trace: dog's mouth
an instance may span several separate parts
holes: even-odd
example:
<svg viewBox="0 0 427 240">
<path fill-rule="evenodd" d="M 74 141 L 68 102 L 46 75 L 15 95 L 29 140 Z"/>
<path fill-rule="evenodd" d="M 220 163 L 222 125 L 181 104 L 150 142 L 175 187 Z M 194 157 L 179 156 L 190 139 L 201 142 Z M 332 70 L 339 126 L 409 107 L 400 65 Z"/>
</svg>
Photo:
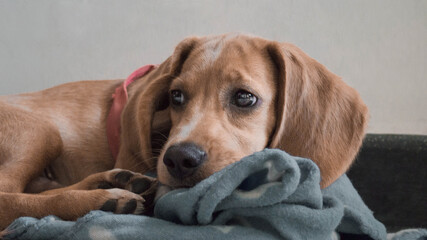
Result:
<svg viewBox="0 0 427 240">
<path fill-rule="evenodd" d="M 204 179 L 197 180 L 193 177 L 194 178 L 182 179 L 174 179 L 171 184 L 167 184 L 163 183 L 160 180 L 158 183 L 158 187 L 156 192 L 155 201 L 154 199 L 155 202 L 162 197 L 173 190 L 190 188 L 194 186 Z"/>
<path fill-rule="evenodd" d="M 172 186 L 164 184 L 160 182 L 159 181 L 155 197 L 155 202 L 162 197 L 168 193 L 174 190 L 179 189 L 186 188 L 190 188 L 196 184 L 190 185 L 178 185 Z"/>
<path fill-rule="evenodd" d="M 155 200 L 156 201 L 163 196 L 169 192 L 178 189 L 186 188 L 190 188 L 194 186 L 204 179 L 205 178 L 200 178 L 200 176 L 193 176 L 188 178 L 178 179 L 172 177 L 171 181 L 166 182 L 162 182 L 159 178 L 158 188 L 156 193 Z"/>
<path fill-rule="evenodd" d="M 158 190 L 157 188 L 155 199 L 154 201 L 157 202 L 158 198 L 159 199 L 166 194 L 171 191 L 175 189 L 171 187 L 163 184 L 161 183 L 159 183 Z"/>
<path fill-rule="evenodd" d="M 159 181 L 161 185 L 166 186 L 172 189 L 185 188 L 190 188 L 194 186 L 204 179 L 205 178 L 200 178 L 200 179 L 195 177 L 181 178 L 176 178 L 171 176 L 171 180 L 170 178 L 169 181 L 163 182 L 165 181 L 159 180 Z"/>
</svg>

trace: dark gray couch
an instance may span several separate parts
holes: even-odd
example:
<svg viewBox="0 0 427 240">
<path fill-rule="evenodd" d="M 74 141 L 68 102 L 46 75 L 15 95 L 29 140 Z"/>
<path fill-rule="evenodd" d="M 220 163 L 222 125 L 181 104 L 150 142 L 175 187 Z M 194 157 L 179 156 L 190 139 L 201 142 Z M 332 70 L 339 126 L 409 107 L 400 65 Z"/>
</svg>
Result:
<svg viewBox="0 0 427 240">
<path fill-rule="evenodd" d="M 377 134 L 368 134 L 365 139 L 361 150 L 355 162 L 348 173 L 349 177 L 368 207 L 374 212 L 374 216 L 387 227 L 387 232 L 394 232 L 402 229 L 411 228 L 427 228 L 427 136 L 421 135 L 399 135 Z"/>
</svg>

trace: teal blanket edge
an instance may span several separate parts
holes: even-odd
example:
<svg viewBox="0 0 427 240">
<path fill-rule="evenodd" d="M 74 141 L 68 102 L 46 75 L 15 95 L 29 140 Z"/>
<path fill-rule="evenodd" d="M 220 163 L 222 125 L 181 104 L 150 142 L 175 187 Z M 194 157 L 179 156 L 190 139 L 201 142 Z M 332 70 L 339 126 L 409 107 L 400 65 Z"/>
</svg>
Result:
<svg viewBox="0 0 427 240">
<path fill-rule="evenodd" d="M 180 189 L 167 193 L 158 200 L 155 207 L 155 217 L 113 214 L 100 211 L 93 211 L 74 222 L 62 220 L 54 216 L 49 216 L 42 219 L 23 217 L 16 220 L 7 228 L 9 233 L 4 239 L 320 239 L 339 239 L 337 232 L 358 235 L 364 235 L 376 240 L 387 239 L 385 226 L 375 219 L 372 213 L 364 203 L 346 175 L 342 176 L 326 189 L 321 190 L 319 186 L 320 178 L 319 169 L 311 160 L 292 156 L 280 150 L 266 149 L 248 156 L 218 172 L 189 189 Z M 427 234 L 425 230 L 421 229 L 410 235 L 396 235 L 388 239 L 423 239 Z"/>
</svg>

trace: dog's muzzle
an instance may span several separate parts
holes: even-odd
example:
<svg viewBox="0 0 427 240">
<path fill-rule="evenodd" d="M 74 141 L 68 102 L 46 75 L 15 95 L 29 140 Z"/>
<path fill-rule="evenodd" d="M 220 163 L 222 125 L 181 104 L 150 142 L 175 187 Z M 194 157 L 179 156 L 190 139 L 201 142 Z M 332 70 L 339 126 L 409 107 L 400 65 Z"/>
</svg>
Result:
<svg viewBox="0 0 427 240">
<path fill-rule="evenodd" d="M 203 163 L 207 158 L 206 152 L 194 143 L 185 142 L 181 143 L 175 144 L 169 147 L 165 153 L 163 160 L 164 163 L 167 167 L 168 171 L 173 177 L 181 179 L 192 175 Z"/>
</svg>

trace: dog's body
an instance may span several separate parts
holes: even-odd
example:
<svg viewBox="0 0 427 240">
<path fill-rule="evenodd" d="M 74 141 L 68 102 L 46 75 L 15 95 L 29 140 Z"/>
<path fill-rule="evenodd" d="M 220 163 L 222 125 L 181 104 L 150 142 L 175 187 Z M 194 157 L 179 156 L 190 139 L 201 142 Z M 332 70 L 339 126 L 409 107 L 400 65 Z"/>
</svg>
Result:
<svg viewBox="0 0 427 240">
<path fill-rule="evenodd" d="M 311 158 L 318 164 L 322 175 L 321 187 L 326 187 L 348 169 L 360 146 L 366 126 L 367 110 L 357 93 L 324 67 L 292 45 L 273 42 L 254 37 L 232 34 L 220 36 L 201 38 L 188 38 L 178 45 L 173 55 L 158 67 L 128 87 L 129 99 L 121 116 L 120 150 L 116 160 L 112 157 L 106 136 L 106 121 L 112 102 L 111 96 L 122 80 L 74 82 L 35 93 L 0 97 L 0 210 L 0 230 L 20 216 L 40 217 L 53 214 L 65 219 L 75 219 L 93 209 L 101 209 L 121 213 L 142 213 L 148 211 L 143 206 L 144 198 L 151 204 L 156 181 L 140 174 L 156 169 L 159 182 L 174 187 L 191 186 L 229 164 L 266 147 L 283 149 L 294 155 Z M 154 135 L 160 136 L 161 143 Z"/>
<path fill-rule="evenodd" d="M 105 120 L 108 113 L 108 106 L 111 101 L 111 94 L 118 81 L 90 81 L 65 84 L 39 92 L 13 96 L 0 97 L 1 120 L 8 125 L 1 124 L 2 134 L 8 135 L 8 139 L 19 134 L 29 135 L 16 140 L 25 142 L 4 141 L 1 147 L 5 149 L 12 147 L 5 144 L 13 144 L 25 150 L 22 146 L 33 145 L 46 141 L 41 134 L 48 131 L 48 146 L 41 146 L 41 148 L 52 148 L 55 156 L 49 164 L 45 157 L 40 158 L 41 163 L 33 164 L 34 168 L 39 165 L 43 168 L 50 166 L 54 171 L 57 181 L 65 185 L 71 185 L 91 174 L 108 170 L 114 168 L 114 161 L 111 156 L 105 136 Z M 15 189 L 22 192 L 27 185 L 22 185 Z M 27 176 L 31 178 L 39 176 L 40 172 L 36 173 Z M 76 168 L 76 166 L 84 166 L 84 168 Z M 40 134 L 40 128 L 45 128 Z"/>
</svg>

